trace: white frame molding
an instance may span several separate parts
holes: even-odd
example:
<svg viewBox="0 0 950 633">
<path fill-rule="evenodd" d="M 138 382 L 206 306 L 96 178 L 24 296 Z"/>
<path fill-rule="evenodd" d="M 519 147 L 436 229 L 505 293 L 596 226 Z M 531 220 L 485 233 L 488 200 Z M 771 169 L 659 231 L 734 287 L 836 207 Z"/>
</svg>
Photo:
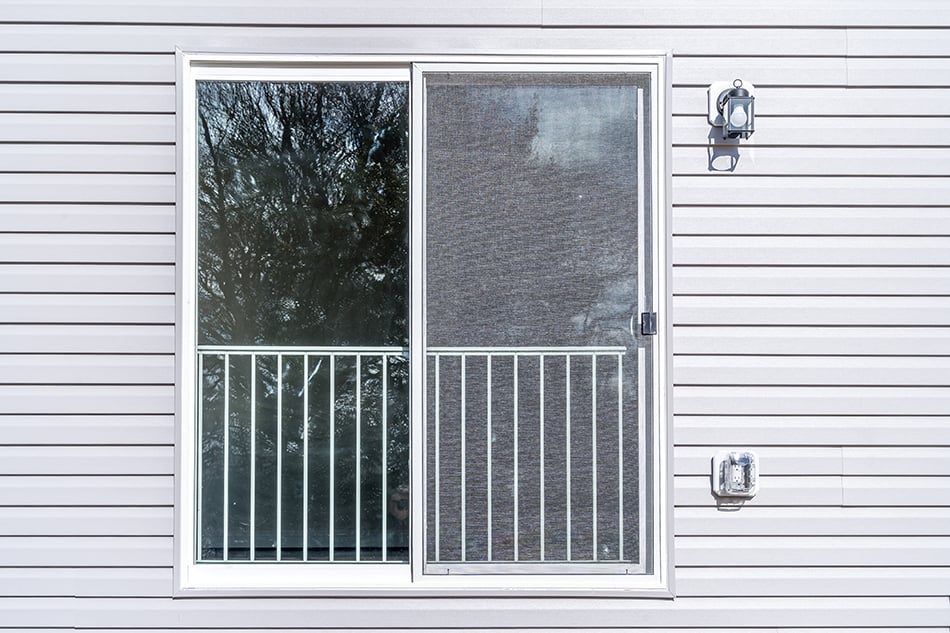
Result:
<svg viewBox="0 0 950 633">
<path fill-rule="evenodd" d="M 176 597 L 218 595 L 405 596 L 615 596 L 672 598 L 673 594 L 671 385 L 670 210 L 670 152 L 671 92 L 669 55 L 628 52 L 553 52 L 549 54 L 308 56 L 285 55 L 194 54 L 178 51 L 177 288 L 178 306 L 176 326 L 176 430 L 175 593 Z M 195 82 L 201 80 L 368 81 L 406 81 L 410 82 L 410 358 L 425 358 L 424 296 L 424 156 L 419 140 L 424 129 L 424 73 L 430 70 L 531 71 L 629 72 L 649 75 L 651 121 L 649 155 L 653 184 L 651 191 L 653 310 L 657 311 L 657 335 L 650 347 L 653 367 L 652 400 L 652 495 L 648 495 L 652 524 L 641 526 L 641 543 L 652 542 L 652 551 L 640 553 L 652 559 L 652 574 L 483 574 L 432 575 L 424 573 L 425 425 L 425 363 L 415 363 L 410 372 L 412 526 L 411 563 L 195 563 L 195 529 L 196 449 L 194 436 L 196 313 L 195 295 L 196 211 L 194 180 L 196 176 Z"/>
</svg>

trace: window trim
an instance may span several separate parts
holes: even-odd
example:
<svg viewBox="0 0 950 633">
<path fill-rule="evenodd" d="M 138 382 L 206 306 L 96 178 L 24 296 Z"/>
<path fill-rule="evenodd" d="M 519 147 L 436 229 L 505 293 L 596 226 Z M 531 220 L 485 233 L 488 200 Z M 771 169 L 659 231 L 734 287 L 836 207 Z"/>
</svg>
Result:
<svg viewBox="0 0 950 633">
<path fill-rule="evenodd" d="M 550 54 L 434 55 L 412 56 L 261 55 L 188 53 L 178 51 L 177 175 L 177 240 L 176 401 L 175 596 L 199 595 L 442 596 L 542 595 L 672 597 L 672 456 L 669 370 L 671 366 L 669 193 L 670 109 L 669 55 L 625 53 L 557 52 Z M 410 209 L 410 358 L 425 358 L 424 295 L 424 157 L 419 143 L 424 127 L 424 86 L 421 73 L 431 70 L 517 71 L 529 67 L 533 70 L 619 70 L 649 74 L 652 88 L 648 107 L 651 111 L 649 159 L 651 165 L 652 257 L 653 310 L 657 312 L 657 335 L 653 340 L 652 418 L 652 524 L 648 538 L 641 528 L 641 543 L 652 542 L 653 574 L 424 575 L 425 529 L 424 502 L 412 503 L 411 563 L 371 563 L 319 565 L 287 563 L 194 563 L 195 490 L 197 466 L 193 413 L 196 403 L 194 353 L 196 341 L 196 210 L 194 180 L 196 175 L 195 86 L 198 79 L 408 81 L 410 93 Z M 425 494 L 425 411 L 424 363 L 410 378 L 411 484 L 413 499 L 424 500 Z M 641 486 L 644 479 L 645 459 L 641 459 Z M 638 350 L 642 363 L 645 347 Z"/>
</svg>

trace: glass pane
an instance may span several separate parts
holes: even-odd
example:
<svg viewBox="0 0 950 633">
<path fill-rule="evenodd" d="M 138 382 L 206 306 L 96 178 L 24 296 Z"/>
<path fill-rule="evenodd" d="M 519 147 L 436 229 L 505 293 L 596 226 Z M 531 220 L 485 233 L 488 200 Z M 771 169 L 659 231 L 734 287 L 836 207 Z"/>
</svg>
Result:
<svg viewBox="0 0 950 633">
<path fill-rule="evenodd" d="M 408 494 L 408 378 L 404 351 L 408 344 L 408 84 L 393 82 L 298 82 L 202 81 L 197 83 L 197 328 L 199 380 L 200 504 L 198 560 L 261 561 L 407 561 L 407 539 L 386 540 L 400 515 L 389 510 L 390 494 Z"/>
<path fill-rule="evenodd" d="M 426 299 L 428 412 L 427 569 L 434 574 L 447 571 L 510 572 L 513 565 L 536 572 L 606 571 L 625 572 L 638 562 L 639 501 L 637 411 L 637 339 L 631 330 L 631 318 L 638 313 L 638 120 L 643 78 L 629 74 L 549 73 L 435 73 L 426 75 Z"/>
</svg>

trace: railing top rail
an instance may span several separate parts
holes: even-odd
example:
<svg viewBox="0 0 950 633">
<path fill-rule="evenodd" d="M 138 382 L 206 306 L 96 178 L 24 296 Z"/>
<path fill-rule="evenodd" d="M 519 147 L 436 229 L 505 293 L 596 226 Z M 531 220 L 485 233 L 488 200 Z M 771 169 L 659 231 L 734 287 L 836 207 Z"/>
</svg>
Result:
<svg viewBox="0 0 950 633">
<path fill-rule="evenodd" d="M 236 346 L 228 345 L 198 345 L 196 351 L 200 354 L 298 354 L 325 355 L 340 354 L 353 355 L 357 354 L 376 355 L 408 355 L 408 348 L 395 346 L 381 347 L 359 346 L 266 346 L 240 345 Z"/>
<path fill-rule="evenodd" d="M 625 354 L 628 348 L 621 346 L 560 346 L 556 347 L 430 347 L 426 349 L 429 355 L 557 355 Z"/>
<path fill-rule="evenodd" d="M 196 350 L 200 354 L 265 354 L 354 355 L 358 354 L 369 355 L 408 355 L 408 348 L 392 346 L 384 347 L 356 346 L 275 346 L 231 345 L 199 345 Z M 429 347 L 426 351 L 428 355 L 574 355 L 626 354 L 627 348 L 621 346 L 556 346 L 550 347 L 530 346 L 520 347 L 501 346 L 497 347 Z"/>
</svg>

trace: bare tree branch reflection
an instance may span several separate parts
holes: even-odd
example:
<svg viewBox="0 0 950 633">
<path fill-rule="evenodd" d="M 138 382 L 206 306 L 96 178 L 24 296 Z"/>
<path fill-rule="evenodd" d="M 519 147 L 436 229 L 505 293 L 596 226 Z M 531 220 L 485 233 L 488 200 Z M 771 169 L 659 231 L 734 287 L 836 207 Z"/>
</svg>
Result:
<svg viewBox="0 0 950 633">
<path fill-rule="evenodd" d="M 396 83 L 208 82 L 198 82 L 198 273 L 198 345 L 408 346 L 408 86 Z M 337 557 L 354 556 L 356 516 L 360 516 L 363 558 L 381 556 L 381 519 L 389 492 L 408 483 L 408 361 L 393 358 L 387 361 L 387 436 L 382 436 L 383 359 L 368 357 L 358 373 L 353 360 L 339 359 L 334 368 L 335 393 L 330 395 L 330 364 L 327 356 L 297 357 L 258 356 L 252 375 L 251 355 L 233 355 L 228 366 L 228 473 L 224 473 L 224 357 L 206 356 L 202 381 L 202 560 L 223 558 L 224 482 L 228 478 L 228 539 L 230 558 L 248 558 L 252 546 L 258 559 L 274 558 L 279 538 L 284 559 L 301 558 L 304 546 L 313 559 L 327 558 L 330 520 L 333 516 Z M 356 446 L 357 390 L 360 395 L 360 445 Z M 255 517 L 250 516 L 252 470 L 255 476 Z M 308 543 L 303 544 L 303 504 L 308 514 Z M 309 462 L 303 463 L 303 433 L 308 432 Z M 278 479 L 280 483 L 281 529 L 277 532 Z M 329 507 L 331 468 L 334 476 L 334 508 Z M 387 490 L 382 488 L 384 447 L 386 452 Z M 252 407 L 256 418 L 255 438 L 249 434 Z M 360 472 L 359 507 L 356 502 L 357 461 Z M 304 468 L 310 480 L 309 491 L 302 490 Z M 255 521 L 255 543 L 250 543 L 250 522 Z M 389 556 L 405 557 L 404 547 Z M 310 404 L 302 408 L 305 390 Z"/>
</svg>

